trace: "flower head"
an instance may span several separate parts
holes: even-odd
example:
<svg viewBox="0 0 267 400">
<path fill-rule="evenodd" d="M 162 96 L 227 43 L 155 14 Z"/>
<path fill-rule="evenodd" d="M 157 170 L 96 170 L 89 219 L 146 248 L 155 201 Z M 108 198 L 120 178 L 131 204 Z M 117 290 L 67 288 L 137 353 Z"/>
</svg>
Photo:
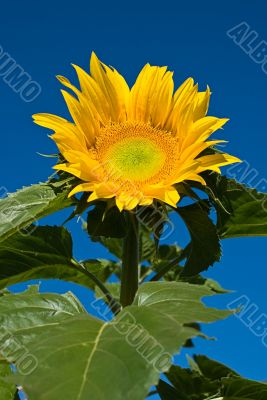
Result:
<svg viewBox="0 0 267 400">
<path fill-rule="evenodd" d="M 207 170 L 220 172 L 219 167 L 241 161 L 227 154 L 218 153 L 203 155 L 204 150 L 223 141 L 221 140 L 209 140 L 210 135 L 226 123 L 228 119 L 206 116 L 210 97 L 210 89 L 200 93 L 192 78 L 187 79 L 174 93 L 173 74 L 164 67 L 145 65 L 131 90 L 122 76 L 113 68 L 106 66 L 92 53 L 89 74 L 74 64 L 79 79 L 80 89 L 72 85 L 69 80 L 61 76 L 57 77 L 65 87 L 73 91 L 74 96 L 62 89 L 62 93 L 72 118 L 73 122 L 51 114 L 34 114 L 35 122 L 54 131 L 52 136 L 66 162 L 54 166 L 56 170 L 65 171 L 79 178 L 81 182 L 70 192 L 69 196 L 82 192 L 88 192 L 88 201 L 114 198 L 119 209 L 131 210 L 138 205 L 150 205 L 156 199 L 175 207 L 180 197 L 175 185 L 184 181 L 196 181 L 206 185 L 201 173 Z"/>
</svg>

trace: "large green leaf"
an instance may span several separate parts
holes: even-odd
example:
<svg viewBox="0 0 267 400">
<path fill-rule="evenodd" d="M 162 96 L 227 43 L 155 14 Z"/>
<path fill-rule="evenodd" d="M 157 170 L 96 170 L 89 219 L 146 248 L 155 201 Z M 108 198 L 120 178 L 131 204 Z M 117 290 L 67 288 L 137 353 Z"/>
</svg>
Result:
<svg viewBox="0 0 267 400">
<path fill-rule="evenodd" d="M 39 361 L 38 368 L 27 378 L 22 377 L 23 386 L 30 399 L 38 398 L 49 400 L 61 398 L 68 400 L 95 400 L 113 398 L 111 399 L 144 400 L 150 386 L 157 382 L 159 374 L 155 367 L 162 362 L 167 362 L 165 351 L 176 352 L 186 339 L 194 335 L 194 331 L 172 321 L 166 315 L 161 318 L 162 324 L 158 324 L 158 318 L 152 315 L 148 310 L 137 308 L 123 311 L 120 315 L 121 320 L 117 320 L 112 323 L 104 323 L 90 316 L 73 318 L 61 323 L 60 326 L 44 330 L 38 341 L 31 341 L 30 350 Z M 144 356 L 138 353 L 137 348 L 129 343 L 129 338 L 134 341 L 138 340 L 138 347 Z M 137 328 L 139 338 L 131 337 L 127 334 Z M 169 330 L 173 330 L 172 337 L 166 335 Z M 144 336 L 148 343 L 142 345 Z M 44 382 L 49 382 L 49 386 L 44 386 Z M 142 331 L 138 327 L 142 325 Z M 148 362 L 145 358 L 151 358 Z"/>
<path fill-rule="evenodd" d="M 11 235 L 27 227 L 35 221 L 57 211 L 58 211 L 73 204 L 73 200 L 67 199 L 67 194 L 63 191 L 57 194 L 57 190 L 52 185 L 43 183 L 24 188 L 16 192 L 11 194 L 7 197 L 0 200 L 0 241 L 4 240 Z M 32 229 L 29 229 L 23 232 L 25 235 L 30 233 Z"/>
<path fill-rule="evenodd" d="M 55 312 L 49 324 L 41 322 L 42 315 L 34 310 L 35 299 L 27 305 L 20 300 L 16 302 L 16 296 L 9 296 L 9 302 L 5 301 L 4 310 L 15 310 L 16 304 L 20 305 L 18 320 L 6 312 L 2 313 L 2 303 L 0 298 L 0 312 L 4 326 L 6 318 L 14 333 L 22 343 L 26 343 L 29 351 L 38 361 L 38 367 L 28 376 L 17 375 L 15 379 L 22 384 L 30 400 L 35 398 L 49 400 L 89 400 L 109 399 L 124 400 L 144 400 L 151 386 L 156 384 L 159 378 L 160 372 L 168 369 L 171 355 L 175 354 L 188 338 L 200 334 L 195 330 L 183 324 L 197 320 L 205 322 L 214 321 L 227 316 L 229 311 L 221 311 L 205 307 L 200 297 L 213 293 L 206 287 L 182 283 L 155 283 L 146 283 L 140 288 L 133 305 L 126 307 L 112 322 L 105 322 L 84 314 L 74 315 L 70 313 L 69 318 L 58 321 Z M 100 300 L 93 305 L 100 316 L 104 316 Z M 41 294 L 42 299 L 46 300 L 46 295 Z M 39 335 L 35 336 L 38 329 Z"/>
<path fill-rule="evenodd" d="M 70 233 L 63 227 L 40 226 L 35 228 L 31 235 L 24 236 L 19 233 L 13 235 L 4 241 L 0 243 L 0 289 L 14 284 L 35 279 L 60 279 L 80 284 L 88 287 L 94 289 L 95 285 L 92 280 L 78 269 L 72 255 L 72 241 Z M 88 260 L 84 262 L 85 268 L 98 277 L 101 281 L 105 281 L 111 274 L 115 268 L 115 264 L 111 262 L 103 260 Z"/>
<path fill-rule="evenodd" d="M 267 193 L 261 193 L 256 190 L 239 183 L 232 179 L 221 177 L 216 174 L 211 174 L 206 179 L 209 186 L 212 192 L 212 196 L 217 209 L 218 221 L 218 229 L 221 237 L 225 238 L 245 236 L 267 236 Z"/>
<path fill-rule="evenodd" d="M 200 203 L 196 203 L 191 205 L 177 208 L 177 211 L 184 221 L 189 231 L 192 240 L 187 248 L 187 260 L 184 269 L 183 274 L 189 276 L 195 275 L 207 269 L 209 266 L 214 264 L 214 262 L 219 261 L 221 254 L 219 239 L 215 226 L 208 215 L 208 210 L 204 210 Z"/>
</svg>

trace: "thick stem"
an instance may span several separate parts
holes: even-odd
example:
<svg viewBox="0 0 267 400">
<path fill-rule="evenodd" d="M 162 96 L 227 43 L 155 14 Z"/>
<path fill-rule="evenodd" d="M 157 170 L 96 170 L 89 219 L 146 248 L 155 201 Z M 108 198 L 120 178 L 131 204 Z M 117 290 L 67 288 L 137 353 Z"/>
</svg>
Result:
<svg viewBox="0 0 267 400">
<path fill-rule="evenodd" d="M 122 265 L 121 282 L 121 287 L 120 302 L 123 307 L 130 305 L 133 301 L 136 293 L 138 289 L 139 279 L 139 237 L 138 220 L 135 214 L 131 213 L 128 213 L 128 231 L 127 235 L 124 240 L 123 251 Z"/>
</svg>

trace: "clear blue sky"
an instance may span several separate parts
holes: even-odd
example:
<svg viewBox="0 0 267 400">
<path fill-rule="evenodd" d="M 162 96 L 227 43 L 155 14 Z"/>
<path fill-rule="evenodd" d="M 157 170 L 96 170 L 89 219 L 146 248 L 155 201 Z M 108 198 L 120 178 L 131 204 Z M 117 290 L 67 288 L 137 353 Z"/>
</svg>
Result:
<svg viewBox="0 0 267 400">
<path fill-rule="evenodd" d="M 34 102 L 26 103 L 0 77 L 1 159 L 0 186 L 4 186 L 11 192 L 22 186 L 46 179 L 51 172 L 51 160 L 38 156 L 36 152 L 55 153 L 55 147 L 48 137 L 46 130 L 32 124 L 31 115 L 37 112 L 48 112 L 68 116 L 59 90 L 60 86 L 55 77 L 56 73 L 74 77 L 70 62 L 88 68 L 90 51 L 94 50 L 105 63 L 115 66 L 132 83 L 141 67 L 147 62 L 157 65 L 167 65 L 174 71 L 177 85 L 189 76 L 193 76 L 203 89 L 209 84 L 213 93 L 210 114 L 231 118 L 224 131 L 225 138 L 230 141 L 228 151 L 247 161 L 258 171 L 261 178 L 267 178 L 266 161 L 267 136 L 266 119 L 267 97 L 267 74 L 226 35 L 227 30 L 245 20 L 262 40 L 267 40 L 267 30 L 266 26 L 267 6 L 265 0 L 253 2 L 246 0 L 216 2 L 212 1 L 199 2 L 195 0 L 188 2 L 168 1 L 136 1 L 132 2 L 112 1 L 92 2 L 77 0 L 73 2 L 48 0 L 44 2 L 26 1 L 22 2 L 6 2 L 1 5 L 0 26 L 0 44 L 43 89 L 40 95 Z M 259 313 L 267 313 L 266 294 L 267 263 L 266 238 L 226 240 L 223 244 L 223 261 L 210 270 L 207 275 L 216 279 L 226 288 L 236 290 L 235 294 L 220 297 L 211 303 L 223 306 L 243 293 L 259 306 Z M 218 338 L 216 342 L 197 341 L 197 352 L 206 354 L 231 366 L 247 377 L 257 379 L 267 379 L 267 349 L 256 336 L 234 316 L 225 322 L 206 327 L 205 332 Z M 99 247 L 91 244 L 81 231 L 79 224 L 71 223 L 75 244 L 75 256 L 79 258 L 105 256 L 105 251 Z M 90 296 L 86 290 L 76 285 L 54 282 L 47 282 L 42 285 L 43 290 L 64 291 L 71 289 L 85 304 L 89 304 Z M 50 224 L 63 222 L 63 214 L 46 220 Z M 177 233 L 172 238 L 173 242 L 178 237 Z"/>
</svg>

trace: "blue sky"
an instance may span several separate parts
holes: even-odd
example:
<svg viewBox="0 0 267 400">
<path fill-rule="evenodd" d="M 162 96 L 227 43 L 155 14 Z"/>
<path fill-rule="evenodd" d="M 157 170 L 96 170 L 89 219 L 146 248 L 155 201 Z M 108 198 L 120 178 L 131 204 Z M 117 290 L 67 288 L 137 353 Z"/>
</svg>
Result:
<svg viewBox="0 0 267 400">
<path fill-rule="evenodd" d="M 252 2 L 247 0 L 215 2 L 209 0 L 204 2 L 150 1 L 120 2 L 92 2 L 77 0 L 73 2 L 57 1 L 35 2 L 27 1 L 2 4 L 0 19 L 0 45 L 41 87 L 41 94 L 33 102 L 26 102 L 5 83 L 0 71 L 1 162 L 0 185 L 11 192 L 25 185 L 44 180 L 51 174 L 52 160 L 40 157 L 37 153 L 52 153 L 56 150 L 45 129 L 33 125 L 31 115 L 37 112 L 50 112 L 64 116 L 68 115 L 59 91 L 60 85 L 55 78 L 58 73 L 74 79 L 71 62 L 88 69 L 90 52 L 94 50 L 105 63 L 113 65 L 132 83 L 141 67 L 147 62 L 157 65 L 168 65 L 175 73 L 175 81 L 178 86 L 187 76 L 193 76 L 203 90 L 208 83 L 213 93 L 210 114 L 231 118 L 223 133 L 223 138 L 230 141 L 226 150 L 240 157 L 258 171 L 257 183 L 262 179 L 267 178 L 266 161 L 267 133 L 266 129 L 267 77 L 260 63 L 256 63 L 227 35 L 227 31 L 243 21 L 257 33 L 259 42 L 267 39 L 266 18 L 267 6 L 265 1 Z M 223 244 L 223 260 L 207 272 L 208 276 L 218 280 L 225 287 L 237 292 L 208 301 L 221 307 L 243 294 L 258 306 L 258 315 L 267 314 L 266 293 L 267 264 L 266 247 L 266 237 L 226 240 Z M 267 350 L 260 338 L 256 336 L 235 316 L 225 321 L 206 327 L 204 332 L 217 337 L 217 341 L 197 340 L 196 352 L 205 354 L 229 365 L 245 376 L 255 379 L 267 379 Z M 73 233 L 76 258 L 92 258 L 105 256 L 105 250 L 99 246 L 92 245 L 81 231 L 79 223 L 72 222 L 69 226 Z M 88 306 L 91 296 L 86 290 L 76 285 L 56 282 L 44 282 L 42 290 L 63 292 L 70 289 Z M 45 220 L 51 224 L 63 222 L 65 215 L 60 214 Z M 175 232 L 170 240 L 176 241 L 180 234 Z M 181 361 L 184 365 L 184 358 L 180 357 Z"/>
</svg>

